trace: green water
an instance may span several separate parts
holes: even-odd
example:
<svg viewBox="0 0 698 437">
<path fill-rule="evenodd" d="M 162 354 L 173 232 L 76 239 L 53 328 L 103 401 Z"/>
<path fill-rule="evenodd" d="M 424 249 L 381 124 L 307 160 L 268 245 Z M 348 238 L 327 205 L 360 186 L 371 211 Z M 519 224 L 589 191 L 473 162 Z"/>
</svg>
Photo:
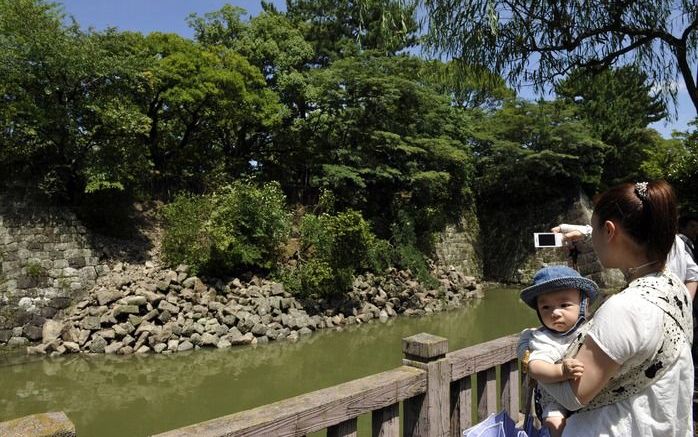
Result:
<svg viewBox="0 0 698 437">
<path fill-rule="evenodd" d="M 80 437 L 145 436 L 236 412 L 397 367 L 401 360 L 401 338 L 420 332 L 427 332 L 448 338 L 450 351 L 520 331 L 524 327 L 537 325 L 535 314 L 518 300 L 516 291 L 494 289 L 486 292 L 486 296 L 463 308 L 420 318 L 401 317 L 384 323 L 375 322 L 341 331 L 321 331 L 294 343 L 280 342 L 254 347 L 240 347 L 223 351 L 203 350 L 171 355 L 121 356 L 86 356 L 74 355 L 55 358 L 35 358 L 17 354 L 0 355 L 0 421 L 40 412 L 63 410 L 75 424 Z M 361 420 L 359 432 L 366 428 L 366 420 Z"/>
</svg>

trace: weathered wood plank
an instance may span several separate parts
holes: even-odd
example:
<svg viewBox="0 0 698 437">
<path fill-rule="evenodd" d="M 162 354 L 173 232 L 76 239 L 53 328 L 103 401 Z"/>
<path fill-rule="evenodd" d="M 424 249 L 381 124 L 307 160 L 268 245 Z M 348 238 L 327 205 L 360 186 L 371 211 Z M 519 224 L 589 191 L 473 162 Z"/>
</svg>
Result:
<svg viewBox="0 0 698 437">
<path fill-rule="evenodd" d="M 372 412 L 372 437 L 399 437 L 399 403 L 394 404 Z"/>
<path fill-rule="evenodd" d="M 402 350 L 404 355 L 408 358 L 417 358 L 423 361 L 427 361 L 439 358 L 448 352 L 448 339 L 425 333 L 421 333 L 402 339 Z"/>
<path fill-rule="evenodd" d="M 458 437 L 462 435 L 462 431 L 472 426 L 472 400 L 471 377 L 466 377 L 451 384 L 451 412 L 450 435 L 453 437 Z"/>
<path fill-rule="evenodd" d="M 407 363 L 427 371 L 427 389 L 425 395 L 404 401 L 404 416 L 403 435 L 413 437 L 446 437 L 449 431 L 450 423 L 450 379 L 451 364 L 445 357 L 448 347 L 447 339 L 427 334 L 420 334 L 403 340 L 403 350 L 405 357 L 402 363 Z"/>
<path fill-rule="evenodd" d="M 455 351 L 447 354 L 446 357 L 451 363 L 451 376 L 452 382 L 473 374 L 507 362 L 516 358 L 516 346 L 518 342 L 518 335 L 513 335 L 493 340 L 488 342 Z"/>
<path fill-rule="evenodd" d="M 404 412 L 403 435 L 410 437 L 447 437 L 450 425 L 449 405 L 450 401 L 450 363 L 443 359 L 427 364 L 427 393 L 404 401 Z"/>
<path fill-rule="evenodd" d="M 327 430 L 327 437 L 357 437 L 357 420 L 358 419 L 354 418 L 349 420 L 342 422 L 336 425 L 330 426 Z"/>
<path fill-rule="evenodd" d="M 245 411 L 160 434 L 156 437 L 180 437 L 185 436 L 208 437 L 257 436 L 299 436 L 324 429 L 377 409 L 383 408 L 426 392 L 427 386 L 426 372 L 420 369 L 403 366 L 396 369 L 363 378 Z"/>
<path fill-rule="evenodd" d="M 501 387 L 500 396 L 502 408 L 516 421 L 518 417 L 519 407 L 519 380 L 518 361 L 515 359 L 503 364 L 501 367 Z"/>
<path fill-rule="evenodd" d="M 403 401 L 403 411 L 404 415 L 403 422 L 403 437 L 415 437 L 424 435 L 425 429 L 424 430 L 425 421 L 419 421 L 420 417 L 426 416 L 427 405 L 426 400 L 426 395 L 422 394 Z"/>
<path fill-rule="evenodd" d="M 478 420 L 482 420 L 491 414 L 496 412 L 497 407 L 496 403 L 497 399 L 496 386 L 496 367 L 492 367 L 488 369 L 477 373 L 477 390 L 478 412 Z"/>
</svg>

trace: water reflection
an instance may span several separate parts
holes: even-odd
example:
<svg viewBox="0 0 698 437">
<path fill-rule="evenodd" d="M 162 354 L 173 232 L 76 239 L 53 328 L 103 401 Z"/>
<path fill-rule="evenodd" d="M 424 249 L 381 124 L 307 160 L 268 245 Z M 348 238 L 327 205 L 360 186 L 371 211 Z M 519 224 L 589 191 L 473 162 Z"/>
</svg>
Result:
<svg viewBox="0 0 698 437">
<path fill-rule="evenodd" d="M 224 415 L 400 366 L 402 338 L 418 332 L 428 332 L 448 338 L 452 350 L 509 334 L 536 323 L 535 315 L 509 290 L 489 290 L 484 299 L 458 310 L 420 318 L 403 318 L 346 329 L 341 332 L 321 332 L 303 339 L 297 343 L 280 343 L 218 351 L 203 350 L 171 355 L 121 356 L 71 356 L 37 359 L 16 355 L 0 357 L 0 420 L 51 410 L 63 410 L 76 424 L 79 436 L 143 436 Z"/>
</svg>

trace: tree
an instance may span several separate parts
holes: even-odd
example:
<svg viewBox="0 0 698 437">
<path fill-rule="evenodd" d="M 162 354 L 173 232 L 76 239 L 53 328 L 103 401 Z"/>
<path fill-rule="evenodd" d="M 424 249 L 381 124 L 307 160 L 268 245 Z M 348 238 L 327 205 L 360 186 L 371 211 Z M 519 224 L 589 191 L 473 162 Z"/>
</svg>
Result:
<svg viewBox="0 0 698 437">
<path fill-rule="evenodd" d="M 114 32 L 82 32 L 76 23 L 65 27 L 60 9 L 43 1 L 23 0 L 14 1 L 2 0 L 0 4 L 0 94 L 4 102 L 0 107 L 0 161 L 6 170 L 2 176 L 8 182 L 25 181 L 56 197 L 74 199 L 84 193 L 105 190 L 123 190 L 132 185 L 148 170 L 147 160 L 137 144 L 137 137 L 147 129 L 147 120 L 129 98 L 127 90 L 133 87 L 140 67 L 136 58 L 112 50 L 120 37 Z"/>
<path fill-rule="evenodd" d="M 561 101 L 533 103 L 515 100 L 506 102 L 501 110 L 483 115 L 482 120 L 474 120 L 474 148 L 477 158 L 475 186 L 480 224 L 484 275 L 497 280 L 522 280 L 518 272 L 532 251 L 531 234 L 547 229 L 559 223 L 561 214 L 568 210 L 580 191 L 595 193 L 600 185 L 606 146 L 597 139 L 577 114 L 576 108 Z"/>
<path fill-rule="evenodd" d="M 464 64 L 459 58 L 446 62 L 434 60 L 425 63 L 423 71 L 421 75 L 427 83 L 434 87 L 438 92 L 450 96 L 454 105 L 466 108 L 484 108 L 493 109 L 498 107 L 506 99 L 510 99 L 515 97 L 514 91 L 507 87 L 505 81 L 500 77 L 483 68 Z"/>
<path fill-rule="evenodd" d="M 662 100 L 652 89 L 652 84 L 648 82 L 646 74 L 631 66 L 626 66 L 618 69 L 603 70 L 595 74 L 588 74 L 581 70 L 575 70 L 564 80 L 556 85 L 555 91 L 562 100 L 577 107 L 579 113 L 588 124 L 595 136 L 609 146 L 604 162 L 604 172 L 602 179 L 604 185 L 611 186 L 630 180 L 636 181 L 643 177 L 641 168 L 651 151 L 660 146 L 660 137 L 648 125 L 666 117 L 666 108 Z"/>
<path fill-rule="evenodd" d="M 149 151 L 154 167 L 151 190 L 175 191 L 180 190 L 205 191 L 252 171 L 250 162 L 269 137 L 268 133 L 283 115 L 283 108 L 278 103 L 278 96 L 267 88 L 260 71 L 239 54 L 225 47 L 203 47 L 174 34 L 156 33 L 143 37 L 137 49 L 141 56 L 151 60 L 151 68 L 143 73 L 143 81 L 135 96 L 150 121 L 147 133 L 142 136 L 142 141 Z"/>
<path fill-rule="evenodd" d="M 698 195 L 696 189 L 698 182 L 698 117 L 691 124 L 692 131 L 683 132 L 678 134 L 675 139 L 680 141 L 681 148 L 672 157 L 671 164 L 667 167 L 668 179 L 677 190 L 678 197 L 684 213 L 690 212 L 694 213 L 698 213 Z"/>
<path fill-rule="evenodd" d="M 268 86 L 278 94 L 281 100 L 289 109 L 292 116 L 304 117 L 307 109 L 305 99 L 305 90 L 307 83 L 306 72 L 315 55 L 312 45 L 304 39 L 303 34 L 287 17 L 272 10 L 265 11 L 247 21 L 242 20 L 245 13 L 244 9 L 225 4 L 220 10 L 205 14 L 203 17 L 193 15 L 189 17 L 189 24 L 195 30 L 196 40 L 207 47 L 224 46 L 242 55 L 263 74 Z"/>
<path fill-rule="evenodd" d="M 513 82 L 531 81 L 540 89 L 576 68 L 591 70 L 602 69 L 621 63 L 632 63 L 658 84 L 667 85 L 681 77 L 696 109 L 698 109 L 698 93 L 695 61 L 698 57 L 698 8 L 693 0 L 674 0 L 632 2 L 620 0 L 597 2 L 584 2 L 545 0 L 475 0 L 471 1 L 425 0 L 429 22 L 430 41 L 433 49 L 455 57 L 461 57 L 468 63 L 486 66 L 496 73 L 502 73 Z M 664 86 L 665 96 L 675 96 L 676 87 Z"/>
<path fill-rule="evenodd" d="M 480 206 L 500 208 L 502 199 L 506 199 L 508 205 L 525 205 L 552 198 L 568 197 L 581 189 L 594 193 L 600 185 L 607 146 L 597 139 L 579 117 L 574 107 L 561 101 L 531 103 L 519 100 L 507 101 L 501 110 L 487 116 L 475 123 L 474 135 L 475 151 L 478 158 L 477 165 L 476 188 Z"/>
<path fill-rule="evenodd" d="M 334 60 L 355 55 L 365 50 L 374 50 L 384 55 L 392 55 L 417 43 L 418 23 L 416 13 L 418 2 L 414 0 L 287 0 L 287 17 L 300 28 L 305 30 L 305 38 L 315 46 L 316 56 L 315 62 L 320 65 L 327 65 Z"/>
<path fill-rule="evenodd" d="M 449 99 L 418 79 L 424 65 L 422 60 L 406 56 L 383 57 L 365 55 L 335 61 L 329 68 L 314 71 L 311 82 L 311 108 L 308 117 L 296 124 L 296 155 L 288 156 L 289 160 L 281 162 L 292 167 L 285 174 L 292 175 L 294 169 L 303 171 L 295 174 L 296 184 L 308 183 L 302 189 L 313 192 L 325 187 L 334 193 L 339 207 L 361 210 L 366 218 L 372 221 L 379 236 L 385 238 L 400 211 L 409 211 L 418 234 L 426 237 L 448 222 L 458 220 L 463 209 L 470 206 L 472 200 L 469 189 L 472 172 L 472 155 L 466 144 L 469 138 L 467 117 L 464 111 L 451 105 Z M 292 165 L 296 156 L 302 165 Z"/>
</svg>

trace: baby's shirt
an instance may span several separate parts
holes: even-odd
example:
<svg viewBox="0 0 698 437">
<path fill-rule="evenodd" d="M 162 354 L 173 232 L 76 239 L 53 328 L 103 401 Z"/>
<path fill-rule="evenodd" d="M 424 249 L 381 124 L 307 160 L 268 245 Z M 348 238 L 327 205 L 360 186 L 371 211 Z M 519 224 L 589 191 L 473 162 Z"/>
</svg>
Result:
<svg viewBox="0 0 698 437">
<path fill-rule="evenodd" d="M 532 330 L 528 348 L 530 350 L 529 361 L 538 360 L 553 364 L 560 362 L 563 358 L 565 353 L 575 337 L 574 333 L 584 324 L 582 322 L 574 332 L 564 335 L 554 335 L 550 330 L 543 328 Z"/>
</svg>

